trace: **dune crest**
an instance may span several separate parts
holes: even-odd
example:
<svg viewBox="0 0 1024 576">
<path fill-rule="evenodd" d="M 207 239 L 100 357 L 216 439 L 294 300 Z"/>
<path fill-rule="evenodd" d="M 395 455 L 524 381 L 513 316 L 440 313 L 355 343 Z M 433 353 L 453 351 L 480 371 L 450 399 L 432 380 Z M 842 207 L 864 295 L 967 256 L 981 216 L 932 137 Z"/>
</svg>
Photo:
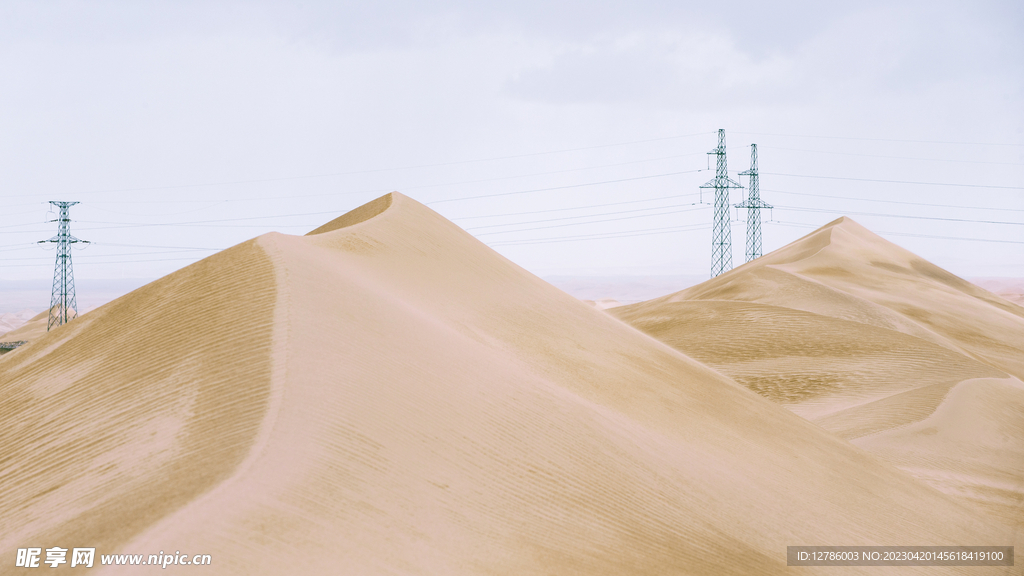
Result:
<svg viewBox="0 0 1024 576">
<path fill-rule="evenodd" d="M 306 234 L 308 236 L 326 233 L 343 228 L 355 225 L 370 219 L 382 213 L 390 207 L 392 202 L 392 194 L 387 194 L 365 204 L 321 226 Z"/>
<path fill-rule="evenodd" d="M 92 523 L 76 535 L 111 534 L 101 545 L 123 552 L 145 553 L 171 549 L 212 554 L 216 573 L 233 574 L 552 574 L 783 574 L 786 545 L 802 543 L 881 544 L 1024 543 L 1007 528 L 724 377 L 719 373 L 579 301 L 517 267 L 430 209 L 396 192 L 383 209 L 369 208 L 305 238 L 271 233 L 167 277 L 96 311 L 72 329 L 42 337 L 0 361 L 0 411 L 17 432 L 2 443 L 15 449 L 0 492 L 0 513 L 15 520 L 0 548 L 7 558 L 10 548 L 68 538 L 63 517 L 33 517 L 43 488 L 54 503 L 73 503 Z M 43 456 L 55 458 L 97 433 L 112 440 L 83 456 L 72 484 L 47 483 L 20 464 L 39 456 L 36 438 L 48 434 Z M 145 521 L 125 526 L 124 511 L 102 503 L 132 492 L 138 482 L 164 498 L 144 509 Z M 62 383 L 47 396 L 49 408 L 75 405 L 81 413 L 58 429 L 43 407 L 44 372 Z M 79 423 L 120 398 L 140 411 L 112 411 L 108 423 L 84 430 Z M 243 276 L 250 284 L 243 321 L 225 296 Z M 181 474 L 189 490 L 159 492 L 168 474 Z M 215 463 L 183 459 L 191 449 L 227 455 Z M 160 360 L 150 372 L 132 368 L 155 354 Z M 906 573 L 961 573 L 965 570 L 925 568 Z M 851 568 L 848 573 L 876 573 L 876 568 Z M 166 308 L 147 306 L 159 295 Z M 264 306 L 253 308 L 250 290 Z"/>
</svg>

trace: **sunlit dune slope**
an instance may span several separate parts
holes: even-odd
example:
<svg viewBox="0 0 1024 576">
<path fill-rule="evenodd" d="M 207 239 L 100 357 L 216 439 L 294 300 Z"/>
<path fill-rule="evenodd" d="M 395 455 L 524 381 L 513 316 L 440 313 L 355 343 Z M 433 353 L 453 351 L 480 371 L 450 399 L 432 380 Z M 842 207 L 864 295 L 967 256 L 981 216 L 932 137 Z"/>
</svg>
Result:
<svg viewBox="0 0 1024 576">
<path fill-rule="evenodd" d="M 961 496 L 1015 523 L 1024 523 L 1024 435 L 1012 433 L 1024 424 L 1024 388 L 1019 379 L 1024 373 L 1024 310 L 960 279 L 873 234 L 844 217 L 783 248 L 704 283 L 673 295 L 609 311 L 614 315 L 679 350 L 727 374 L 754 391 L 877 454 L 943 490 Z M 933 436 L 926 442 L 914 435 L 916 430 Z M 955 420 L 939 415 L 957 413 Z"/>
<path fill-rule="evenodd" d="M 145 554 L 168 550 L 212 554 L 214 565 L 203 572 L 231 574 L 784 574 L 786 544 L 1023 544 L 1020 535 L 674 350 L 557 290 L 504 259 L 434 212 L 396 192 L 301 237 L 268 234 L 166 277 L 0 358 L 0 444 L 2 451 L 0 558 L 6 563 L 15 547 L 68 544 Z M 901 573 L 976 573 L 970 569 L 922 568 Z M 879 568 L 849 568 L 838 573 L 878 574 Z"/>
</svg>

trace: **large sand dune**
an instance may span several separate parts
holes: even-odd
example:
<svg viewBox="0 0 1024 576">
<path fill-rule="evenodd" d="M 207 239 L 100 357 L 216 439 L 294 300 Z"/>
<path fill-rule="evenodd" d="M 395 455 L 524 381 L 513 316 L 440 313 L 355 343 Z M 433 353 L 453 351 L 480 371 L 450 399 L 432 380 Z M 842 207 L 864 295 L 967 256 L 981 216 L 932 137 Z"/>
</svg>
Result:
<svg viewBox="0 0 1024 576">
<path fill-rule="evenodd" d="M 29 546 L 97 546 L 101 552 L 152 553 L 171 550 L 212 554 L 214 564 L 204 574 L 785 574 L 785 546 L 794 544 L 877 545 L 1024 544 L 1022 535 L 673 349 L 572 298 L 507 261 L 437 214 L 397 193 L 359 208 L 304 237 L 268 234 L 204 260 L 129 294 L 0 358 L 0 518 L 0 560 L 13 566 L 13 548 Z M 994 372 L 967 394 L 983 406 L 1007 379 Z M 800 569 L 801 573 L 896 574 L 897 568 Z M 1013 569 L 919 568 L 897 573 L 1011 573 Z M 943 430 L 963 416 L 933 412 Z M 918 347 L 942 347 L 948 335 L 936 335 Z"/>
<path fill-rule="evenodd" d="M 609 311 L 630 324 L 736 379 L 747 387 L 880 456 L 946 492 L 963 498 L 1015 525 L 1024 524 L 1024 309 L 973 285 L 876 236 L 845 217 L 781 249 L 702 284 L 663 298 Z"/>
</svg>

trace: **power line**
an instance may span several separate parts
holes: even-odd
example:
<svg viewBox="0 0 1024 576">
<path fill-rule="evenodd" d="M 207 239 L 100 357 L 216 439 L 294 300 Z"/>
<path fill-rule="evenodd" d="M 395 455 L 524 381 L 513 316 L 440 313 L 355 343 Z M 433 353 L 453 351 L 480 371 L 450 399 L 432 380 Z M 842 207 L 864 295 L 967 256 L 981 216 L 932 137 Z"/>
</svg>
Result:
<svg viewBox="0 0 1024 576">
<path fill-rule="evenodd" d="M 653 217 L 688 212 L 705 208 L 707 207 L 699 204 L 699 207 L 686 210 L 677 210 L 652 214 L 641 215 L 607 219 L 593 221 L 544 226 L 521 229 L 481 233 L 473 236 L 484 236 L 498 234 L 514 233 L 534 230 L 556 228 L 606 222 L 649 217 Z"/>
<path fill-rule="evenodd" d="M 320 225 L 323 223 L 286 225 L 263 224 L 243 225 L 220 224 L 180 223 L 170 223 L 162 224 L 146 223 L 144 224 L 132 224 L 86 228 L 80 228 L 80 230 L 112 230 L 130 228 L 163 227 L 191 227 L 214 228 L 269 228 L 273 229 L 284 228 L 312 228 Z M 331 213 L 336 214 L 336 212 Z"/>
<path fill-rule="evenodd" d="M 301 195 L 246 197 L 245 199 L 226 199 L 213 201 L 205 200 L 200 201 L 190 200 L 154 200 L 132 201 L 91 201 L 90 206 L 95 209 L 112 213 L 124 213 L 103 209 L 91 205 L 116 203 L 123 204 L 207 203 L 211 205 L 177 213 L 182 214 L 207 210 L 219 204 L 234 202 L 248 202 L 257 201 L 325 197 L 335 197 L 339 195 L 370 194 L 382 194 L 393 190 L 395 188 L 380 188 L 376 189 L 345 192 L 337 192 Z M 403 190 L 419 190 L 431 188 L 455 186 L 488 182 L 502 181 L 546 175 L 593 170 L 674 159 L 702 154 L 698 152 L 656 157 L 623 162 L 549 171 L 537 172 L 490 178 L 400 187 Z"/>
<path fill-rule="evenodd" d="M 651 235 L 656 235 L 680 231 L 699 230 L 704 230 L 712 228 L 710 224 L 700 223 L 702 224 L 687 225 L 619 232 L 584 235 L 542 238 L 518 240 L 502 241 L 487 245 L 494 247 L 503 246 L 522 245 L 576 241 L 582 241 L 596 239 L 616 238 Z"/>
<path fill-rule="evenodd" d="M 930 203 L 911 202 L 891 200 L 884 200 L 843 196 L 802 193 L 778 190 L 765 190 L 775 193 L 812 197 L 849 200 L 909 205 L 920 206 L 964 209 L 983 210 L 1012 211 L 1017 212 L 1024 212 L 1024 209 L 1020 209 L 997 207 L 979 207 Z"/>
<path fill-rule="evenodd" d="M 161 226 L 195 226 L 202 227 L 207 224 L 295 217 L 317 215 L 338 215 L 338 210 L 319 212 L 236 218 L 183 222 L 161 223 L 131 223 L 104 221 L 75 220 L 75 222 L 86 224 L 108 224 L 115 225 L 110 228 L 82 228 L 82 230 L 94 230 L 138 227 Z M 579 207 L 575 208 L 554 209 L 549 211 L 556 211 L 582 209 L 586 208 L 658 200 L 650 199 Z M 543 189 L 544 191 L 557 189 L 579 187 L 597 184 L 601 184 L 618 181 L 590 183 Z M 503 194 L 515 194 L 540 191 L 542 190 L 529 190 Z M 460 219 L 495 217 L 504 215 L 490 215 L 486 216 L 469 217 Z M 667 196 L 663 198 L 673 198 L 696 195 L 697 194 Z M 633 180 L 663 176 L 663 175 L 650 176 L 626 179 Z M 673 206 L 666 206 L 643 209 L 648 210 L 671 207 Z M 295 225 L 293 226 L 277 226 L 280 227 L 302 227 L 307 225 Z M 484 227 L 501 226 L 503 224 L 497 224 Z M 545 211 L 534 211 L 533 213 L 549 212 Z M 586 216 L 567 217 L 570 218 L 588 217 Z M 588 216 L 598 216 L 606 214 L 596 214 Z M 263 225 L 241 227 L 259 227 Z M 516 225 L 512 223 L 503 225 Z"/>
<path fill-rule="evenodd" d="M 770 146 L 761 146 L 765 148 L 776 150 L 790 151 L 806 153 L 816 153 L 849 156 L 890 159 L 929 161 L 948 163 L 962 163 L 1016 166 L 1024 166 L 1024 163 L 1003 162 L 981 161 L 959 160 L 896 156 L 864 154 L 830 151 L 818 150 L 798 149 Z"/>
<path fill-rule="evenodd" d="M 779 176 L 807 178 L 857 181 L 868 182 L 891 183 L 910 184 L 957 187 L 983 188 L 998 189 L 1024 190 L 1024 187 L 1014 186 L 981 185 L 975 184 L 962 184 L 910 181 L 895 180 L 873 179 L 812 175 L 804 175 L 780 173 L 761 173 L 764 174 Z"/>
<path fill-rule="evenodd" d="M 631 210 L 623 210 L 594 214 L 538 220 L 500 224 L 494 224 L 474 227 L 464 229 L 467 231 L 508 226 L 513 226 L 538 223 L 579 219 L 630 213 L 681 207 L 698 205 L 696 203 L 679 204 L 646 208 Z M 652 214 L 646 216 L 655 216 L 663 214 L 674 213 L 672 212 Z M 583 222 L 582 225 L 591 222 Z"/>
<path fill-rule="evenodd" d="M 161 214 L 161 216 L 174 216 L 183 214 L 199 212 L 213 208 L 221 204 L 227 203 L 229 200 L 219 200 L 215 201 L 204 201 L 210 205 L 197 208 L 169 214 Z M 98 202 L 90 202 L 90 208 L 104 212 L 132 216 L 147 216 L 145 215 L 110 210 L 91 205 Z M 189 201 L 181 201 L 185 203 Z M 165 203 L 169 201 L 162 201 Z"/>
<path fill-rule="evenodd" d="M 120 256 L 139 256 L 159 254 L 175 254 L 192 251 L 180 250 L 172 250 L 170 251 L 159 251 L 143 252 L 125 253 L 103 254 L 81 255 L 77 259 L 90 258 L 106 258 Z M 40 254 L 34 257 L 16 258 L 5 258 L 6 261 L 44 260 L 49 258 L 49 256 L 45 254 Z"/>
<path fill-rule="evenodd" d="M 909 215 L 885 214 L 881 213 L 861 212 L 841 211 L 819 208 L 803 208 L 799 207 L 776 205 L 775 209 L 782 209 L 806 212 L 811 212 L 850 215 L 874 216 L 896 218 L 917 219 L 958 222 L 992 224 L 1011 225 L 1024 226 L 1024 222 L 1016 222 L 985 220 L 965 219 Z"/>
<path fill-rule="evenodd" d="M 1024 241 L 999 240 L 995 239 L 966 238 L 962 237 L 957 237 L 934 235 L 917 234 L 896 232 L 880 232 L 880 234 L 915 237 L 934 239 L 947 239 L 952 240 L 975 241 L 995 243 L 1024 244 Z"/>
<path fill-rule="evenodd" d="M 431 188 L 456 186 L 489 182 L 502 181 L 539 176 L 600 169 L 652 162 L 669 159 L 674 159 L 697 155 L 702 153 L 685 153 L 616 163 L 548 171 L 480 179 L 400 187 L 401 190 L 419 190 Z M 348 195 L 357 194 L 384 193 L 392 190 L 392 188 L 379 188 L 379 189 L 345 192 L 336 192 L 308 195 L 301 195 L 250 197 L 238 200 L 227 199 L 218 201 L 218 203 L 237 202 L 248 202 L 255 201 L 320 197 L 329 196 L 334 197 L 340 194 Z M 140 202 L 166 203 L 168 201 L 136 201 Z M 214 206 L 209 206 L 194 211 L 204 210 Z"/>
<path fill-rule="evenodd" d="M 1024 146 L 1024 144 L 1012 143 L 993 143 L 946 141 L 922 140 L 894 139 L 872 138 L 847 137 L 837 136 L 821 136 L 767 133 L 743 132 L 735 132 L 738 134 L 785 137 L 820 139 L 828 139 L 881 142 L 912 143 L 946 144 L 963 145 L 997 146 L 1016 147 Z"/>
<path fill-rule="evenodd" d="M 91 224 L 128 224 L 146 226 L 160 226 L 191 225 L 230 222 L 272 219 L 304 216 L 323 215 L 335 215 L 339 213 L 336 209 L 331 211 L 326 211 L 264 216 L 245 217 L 209 220 L 169 223 L 132 223 L 101 221 L 79 220 L 75 222 Z"/>
<path fill-rule="evenodd" d="M 138 263 L 144 263 L 168 261 L 196 261 L 196 258 L 166 258 L 164 259 L 153 259 L 137 260 L 133 261 L 129 260 L 119 260 L 100 262 L 90 262 L 90 264 L 115 264 Z M 4 265 L 0 266 L 4 268 L 21 267 L 38 267 L 46 264 L 16 264 L 14 265 Z"/>
<path fill-rule="evenodd" d="M 175 246 L 151 245 L 127 244 L 122 244 L 102 242 L 94 242 L 93 246 L 114 246 L 119 247 L 142 248 L 180 249 L 187 250 L 221 250 L 224 248 L 183 247 Z"/>
<path fill-rule="evenodd" d="M 138 248 L 176 249 L 184 250 L 205 251 L 218 251 L 224 248 L 181 247 L 177 246 L 122 244 L 101 242 L 91 242 L 90 244 L 95 247 L 113 246 L 117 247 Z M 39 243 L 29 243 L 0 246 L 0 251 L 14 251 L 37 247 Z"/>
<path fill-rule="evenodd" d="M 889 235 L 951 240 L 962 241 L 973 241 L 995 243 L 1024 244 L 1024 241 L 1019 241 L 977 238 L 958 237 L 948 236 L 919 234 L 899 232 L 877 231 L 871 232 L 880 235 Z M 792 227 L 797 227 L 809 229 L 818 229 L 822 226 L 799 223 L 776 221 L 770 221 L 771 224 Z"/>
<path fill-rule="evenodd" d="M 667 156 L 592 166 L 547 171 L 499 177 L 481 179 L 464 181 L 403 187 L 402 190 L 418 190 L 428 188 L 442 187 L 481 183 L 508 180 L 538 176 L 576 172 L 631 165 L 670 159 L 675 159 L 697 155 L 701 153 L 687 153 Z"/>
<path fill-rule="evenodd" d="M 338 210 L 307 212 L 280 215 L 262 216 L 165 223 L 132 223 L 84 220 L 78 222 L 92 224 L 111 224 L 113 228 L 103 227 L 83 228 L 83 230 L 98 230 L 122 228 L 156 226 L 193 226 L 202 227 L 206 224 L 219 224 L 234 222 L 283 218 L 316 215 L 336 215 Z M 778 190 L 770 190 L 774 192 L 802 196 L 854 200 L 911 205 L 944 207 L 966 209 L 1020 211 L 1024 210 L 1009 208 L 1004 209 L 927 203 L 909 202 L 890 200 L 879 200 L 831 195 L 809 194 Z M 505 214 L 496 214 L 456 218 L 453 220 L 462 220 L 498 217 L 573 210 L 644 202 L 693 195 L 689 194 L 613 203 L 608 203 L 585 206 Z M 564 189 L 617 182 L 625 180 L 633 180 L 666 176 L 680 173 L 652 175 L 610 181 L 605 181 L 502 193 L 496 195 L 505 195 Z M 281 227 L 299 228 L 311 225 L 290 225 Z M 262 227 L 263 225 L 241 226 L 245 228 Z M 811 210 L 808 208 L 786 207 L 792 209 Z M 19 224 L 7 226 L 27 226 L 35 224 Z M 471 198 L 488 197 L 492 195 L 484 195 Z M 452 201 L 462 199 L 448 199 Z"/>
<path fill-rule="evenodd" d="M 37 243 L 31 243 L 15 244 L 0 246 L 0 251 L 6 252 L 9 251 L 19 251 L 37 247 Z"/>
<path fill-rule="evenodd" d="M 212 227 L 234 227 L 221 224 L 227 222 L 233 222 L 317 215 L 336 215 L 338 211 L 309 212 L 292 214 L 222 219 L 183 222 L 163 223 L 131 223 L 104 221 L 78 220 L 76 222 L 88 224 L 109 224 L 113 226 L 103 227 L 82 228 L 82 230 L 103 230 L 153 226 L 168 227 L 180 226 L 197 227 L 210 227 L 209 224 L 220 224 Z M 702 172 L 701 170 L 683 171 L 585 183 L 536 189 L 525 190 L 462 198 L 438 200 L 427 204 L 432 204 L 481 198 L 513 195 L 575 188 L 664 177 L 690 173 Z M 275 228 L 300 227 L 306 227 L 307 225 L 282 225 Z M 247 228 L 260 227 L 264 225 L 247 226 L 233 226 Z"/>
<path fill-rule="evenodd" d="M 505 196 L 557 190 L 568 189 L 590 186 L 641 180 L 693 173 L 702 172 L 702 168 L 697 170 L 683 171 L 651 175 L 619 179 L 553 187 L 510 192 L 438 200 L 425 203 L 428 205 L 451 202 Z"/>
<path fill-rule="evenodd" d="M 477 159 L 396 167 L 347 171 L 295 176 L 200 183 L 161 186 L 96 190 L 79 192 L 83 194 L 165 190 L 269 182 L 309 179 L 338 176 L 375 173 L 425 168 L 450 166 L 538 156 L 613 147 L 706 135 L 707 132 L 663 137 L 581 147 Z M 24 197 L 33 195 L 21 195 L 16 197 Z"/>
<path fill-rule="evenodd" d="M 698 195 L 698 193 L 692 193 L 688 194 L 679 194 L 648 199 L 627 201 L 574 207 L 550 209 L 525 212 L 497 214 L 450 218 L 450 220 L 455 221 L 474 219 L 502 217 L 525 215 L 544 213 L 576 210 L 630 204 L 655 201 L 669 199 L 673 199 Z"/>
<path fill-rule="evenodd" d="M 47 221 L 39 222 L 34 222 L 19 224 L 15 224 L 0 226 L 0 228 L 6 229 L 7 228 L 23 227 L 28 226 L 39 226 L 54 222 L 56 220 L 51 220 Z"/>
<path fill-rule="evenodd" d="M 35 209 L 20 212 L 10 213 L 5 213 L 5 216 L 15 216 L 33 213 L 39 213 L 39 207 L 33 208 Z M 13 207 L 24 206 L 29 204 L 24 204 L 22 205 L 16 205 L 8 206 L 8 208 Z M 32 203 L 31 205 L 41 204 L 42 202 L 37 203 Z"/>
</svg>

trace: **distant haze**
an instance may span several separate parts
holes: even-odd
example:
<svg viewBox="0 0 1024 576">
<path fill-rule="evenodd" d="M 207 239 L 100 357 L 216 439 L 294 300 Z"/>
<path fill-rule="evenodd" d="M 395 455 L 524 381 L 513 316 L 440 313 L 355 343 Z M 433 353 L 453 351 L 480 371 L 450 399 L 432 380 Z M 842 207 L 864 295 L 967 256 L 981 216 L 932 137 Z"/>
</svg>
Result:
<svg viewBox="0 0 1024 576">
<path fill-rule="evenodd" d="M 575 297 L 586 300 L 613 299 L 623 304 L 627 304 L 644 301 L 676 292 L 697 284 L 707 279 L 703 276 L 667 276 L 550 276 L 545 278 L 548 282 Z"/>
<path fill-rule="evenodd" d="M 34 280 L 0 280 L 0 293 L 3 297 L 0 301 L 0 313 L 10 313 L 27 309 L 37 312 L 46 310 L 50 302 L 51 294 L 50 282 Z M 110 279 L 106 280 L 84 279 L 77 282 L 77 302 L 82 313 L 104 304 L 148 283 L 152 279 Z"/>
<path fill-rule="evenodd" d="M 730 175 L 746 185 L 751 143 L 758 143 L 762 198 L 776 207 L 764 213 L 763 242 L 766 254 L 842 214 L 960 276 L 1024 277 L 1024 6 L 1019 1 L 775 2 L 303 2 L 34 2 L 13 0 L 0 7 L 0 310 L 45 307 L 55 255 L 37 243 L 56 234 L 47 201 L 74 200 L 72 234 L 94 243 L 73 252 L 80 303 L 103 301 L 117 278 L 156 278 L 239 242 L 270 231 L 299 235 L 388 191 L 398 190 L 428 205 L 537 276 L 709 276 L 712 196 L 698 189 L 714 175 L 705 153 L 716 145 L 715 130 L 726 129 Z M 733 210 L 734 265 L 744 260 L 745 212 Z M 745 191 L 733 190 L 731 203 L 741 202 Z"/>
</svg>

